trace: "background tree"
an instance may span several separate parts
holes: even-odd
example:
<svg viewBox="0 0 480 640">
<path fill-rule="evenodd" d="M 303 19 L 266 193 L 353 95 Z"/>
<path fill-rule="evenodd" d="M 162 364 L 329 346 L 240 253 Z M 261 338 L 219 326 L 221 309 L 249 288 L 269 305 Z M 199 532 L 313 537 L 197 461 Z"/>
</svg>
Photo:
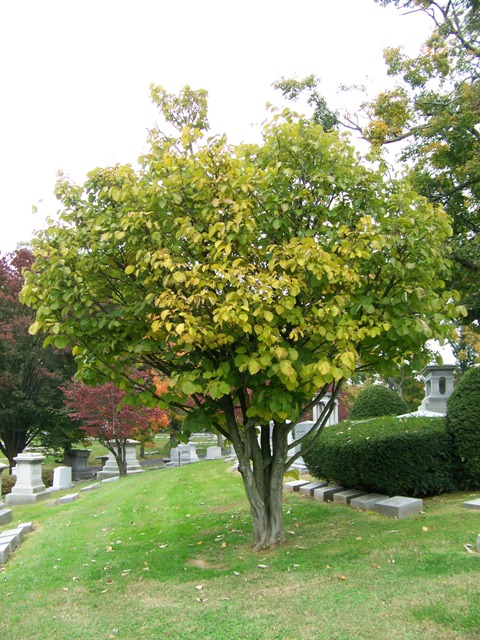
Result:
<svg viewBox="0 0 480 640">
<path fill-rule="evenodd" d="M 252 513 L 254 549 L 268 547 L 283 540 L 282 499 L 283 473 L 299 454 L 289 456 L 288 434 L 330 388 L 332 394 L 316 424 L 318 437 L 344 381 L 357 370 L 373 368 L 384 374 L 392 362 L 408 358 L 418 366 L 427 356 L 426 339 L 446 336 L 445 318 L 458 314 L 450 293 L 439 292 L 449 269 L 442 250 L 451 231 L 446 214 L 415 194 L 406 182 L 389 180 L 385 168 L 367 169 L 342 137 L 288 111 L 273 117 L 264 127 L 262 144 L 231 147 L 223 136 L 204 139 L 206 105 L 204 92 L 196 93 L 197 108 L 192 109 L 191 89 L 174 99 L 159 88 L 153 88 L 153 98 L 179 130 L 168 134 L 154 129 L 140 171 L 123 165 L 91 172 L 85 185 L 79 187 L 63 177 L 56 188 L 64 208 L 60 218 L 34 240 L 36 257 L 23 289 L 22 300 L 38 310 L 31 332 L 44 328 L 55 344 L 73 343 L 80 376 L 87 382 L 108 379 L 122 380 L 133 362 L 169 378 L 169 392 L 159 400 L 187 413 L 183 429 L 214 428 L 233 444 Z M 143 400 L 156 401 L 154 386 L 143 393 Z"/>
<path fill-rule="evenodd" d="M 88 436 L 96 439 L 112 453 L 118 466 L 120 477 L 127 474 L 126 445 L 129 439 L 147 434 L 149 439 L 161 427 L 165 428 L 168 423 L 166 413 L 160 409 L 140 406 L 133 406 L 126 403 L 126 392 L 109 382 L 93 387 L 77 382 L 73 382 L 70 386 L 63 388 L 68 416 L 78 424 L 80 429 Z"/>
<path fill-rule="evenodd" d="M 456 329 L 448 341 L 458 365 L 456 373 L 457 378 L 464 374 L 468 370 L 475 365 L 480 363 L 480 333 L 476 327 L 466 326 L 456 323 Z"/>
<path fill-rule="evenodd" d="M 454 234 L 451 243 L 454 261 L 453 286 L 461 291 L 470 322 L 480 320 L 480 292 L 477 284 L 480 276 L 480 20 L 479 3 L 472 0 L 376 0 L 383 5 L 394 4 L 400 8 L 427 14 L 432 19 L 433 31 L 418 56 L 410 58 L 398 48 L 386 49 L 385 56 L 389 75 L 397 79 L 395 87 L 380 94 L 369 105 L 370 122 L 365 130 L 366 137 L 375 145 L 388 145 L 401 140 L 405 144 L 399 158 L 412 167 L 410 176 L 415 189 L 428 197 L 431 202 L 441 203 L 452 217 Z"/>
<path fill-rule="evenodd" d="M 63 396 L 58 387 L 73 376 L 75 364 L 69 351 L 52 347 L 42 348 L 42 335 L 30 335 L 28 329 L 35 317 L 32 310 L 20 303 L 18 295 L 23 285 L 22 269 L 31 265 L 33 258 L 32 252 L 23 247 L 11 254 L 0 257 L 0 450 L 8 460 L 11 467 L 15 465 L 14 458 L 34 441 L 57 447 L 64 447 L 82 437 L 63 413 Z"/>
<path fill-rule="evenodd" d="M 373 98 L 363 97 L 361 107 L 354 113 L 343 110 L 333 111 L 329 109 L 319 89 L 319 79 L 312 75 L 300 80 L 284 78 L 273 85 L 287 98 L 296 101 L 302 93 L 312 109 L 311 117 L 326 128 L 334 127 L 353 131 L 370 142 L 374 149 L 392 147 L 401 149 L 397 156 L 400 166 L 407 170 L 414 189 L 432 202 L 441 204 L 453 219 L 453 234 L 449 242 L 454 263 L 449 286 L 460 291 L 468 312 L 465 322 L 478 324 L 480 317 L 480 291 L 477 285 L 480 273 L 480 4 L 477 0 L 375 0 L 383 6 L 394 5 L 408 13 L 422 12 L 432 19 L 432 32 L 417 56 L 409 57 L 396 47 L 385 49 L 385 59 L 389 73 L 395 83 Z"/>
</svg>

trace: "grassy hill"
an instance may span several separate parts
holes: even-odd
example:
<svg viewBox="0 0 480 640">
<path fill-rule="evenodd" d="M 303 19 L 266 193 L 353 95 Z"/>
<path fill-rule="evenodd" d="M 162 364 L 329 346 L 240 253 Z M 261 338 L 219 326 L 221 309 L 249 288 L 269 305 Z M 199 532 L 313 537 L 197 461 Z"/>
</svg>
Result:
<svg viewBox="0 0 480 640">
<path fill-rule="evenodd" d="M 33 521 L 34 529 L 9 559 L 0 576 L 2 609 L 0 631 L 8 640 L 82 640 L 115 638 L 121 640 L 171 638 L 177 640 L 294 640 L 306 638 L 327 640 L 444 639 L 478 639 L 480 635 L 480 554 L 467 552 L 466 543 L 475 545 L 480 529 L 480 513 L 464 509 L 461 504 L 471 494 L 455 494 L 425 501 L 425 512 L 416 518 L 397 521 L 369 512 L 358 512 L 347 506 L 319 503 L 295 494 L 285 494 L 286 546 L 256 555 L 250 549 L 251 533 L 249 511 L 239 475 L 224 461 L 208 461 L 182 467 L 151 471 L 101 486 L 98 490 L 82 493 L 78 501 L 49 508 L 45 502 L 14 508 L 14 522 Z"/>
</svg>

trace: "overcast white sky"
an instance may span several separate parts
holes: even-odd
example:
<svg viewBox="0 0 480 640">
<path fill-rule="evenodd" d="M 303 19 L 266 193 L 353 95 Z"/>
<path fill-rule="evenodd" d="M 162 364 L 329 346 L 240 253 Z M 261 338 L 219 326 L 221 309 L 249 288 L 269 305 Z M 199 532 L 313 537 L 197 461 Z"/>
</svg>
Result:
<svg viewBox="0 0 480 640">
<path fill-rule="evenodd" d="M 134 0 L 3 0 L 0 4 L 0 170 L 1 204 L 0 254 L 14 250 L 18 242 L 29 241 L 46 217 L 58 211 L 52 193 L 59 168 L 81 183 L 87 172 L 95 167 L 136 161 L 144 147 L 147 129 L 157 120 L 149 96 L 149 86 L 153 81 L 173 93 L 185 85 L 209 90 L 211 131 L 228 134 L 233 143 L 253 138 L 264 116 L 267 100 L 280 104 L 281 96 L 270 85 L 282 77 L 302 77 L 314 73 L 321 78 L 324 93 L 334 106 L 342 99 L 335 93 L 339 84 L 370 82 L 382 88 L 385 77 L 382 53 L 385 46 L 404 45 L 414 53 L 431 26 L 421 15 L 401 16 L 398 10 L 381 8 L 371 0 L 245 0 L 235 3 L 224 0 Z M 32 205 L 40 206 L 38 214 L 32 214 Z"/>
</svg>

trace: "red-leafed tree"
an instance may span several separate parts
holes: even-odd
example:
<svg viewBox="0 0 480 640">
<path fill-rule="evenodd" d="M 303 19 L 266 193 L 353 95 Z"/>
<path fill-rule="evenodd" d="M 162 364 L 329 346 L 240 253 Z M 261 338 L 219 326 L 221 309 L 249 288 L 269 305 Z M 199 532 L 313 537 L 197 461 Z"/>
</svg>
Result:
<svg viewBox="0 0 480 640">
<path fill-rule="evenodd" d="M 14 466 L 16 456 L 33 442 L 48 446 L 66 448 L 81 436 L 65 415 L 62 394 L 58 386 L 64 385 L 74 373 L 76 367 L 70 350 L 56 348 L 51 344 L 43 348 L 45 336 L 41 334 L 31 335 L 28 330 L 34 316 L 31 310 L 19 301 L 19 293 L 24 283 L 23 268 L 29 268 L 34 258 L 29 248 L 20 248 L 14 252 L 0 257 L 0 451 L 9 461 L 10 466 Z"/>
<path fill-rule="evenodd" d="M 168 421 L 166 412 L 158 408 L 153 408 L 142 406 L 133 406 L 125 402 L 126 392 L 109 382 L 99 386 L 92 387 L 79 383 L 74 383 L 63 389 L 67 409 L 69 417 L 80 424 L 80 428 L 88 436 L 96 439 L 111 452 L 117 463 L 120 475 L 126 475 L 127 471 L 126 458 L 126 444 L 129 438 L 137 438 L 145 434 L 150 437 L 161 428 L 166 428 Z"/>
</svg>

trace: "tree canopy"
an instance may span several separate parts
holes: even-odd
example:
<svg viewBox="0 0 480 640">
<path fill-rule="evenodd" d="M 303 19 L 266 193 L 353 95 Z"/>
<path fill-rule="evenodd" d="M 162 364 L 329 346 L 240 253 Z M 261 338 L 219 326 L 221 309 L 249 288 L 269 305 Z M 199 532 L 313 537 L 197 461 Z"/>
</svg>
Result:
<svg viewBox="0 0 480 640">
<path fill-rule="evenodd" d="M 149 438 L 161 427 L 165 428 L 169 422 L 165 412 L 156 407 L 132 406 L 125 402 L 125 391 L 109 382 L 94 387 L 85 385 L 80 382 L 74 382 L 62 389 L 65 397 L 64 401 L 69 417 L 77 423 L 86 436 L 96 439 L 111 452 L 117 463 L 120 475 L 127 475 L 126 446 L 128 440 L 145 435 Z"/>
<path fill-rule="evenodd" d="M 449 287 L 459 290 L 468 312 L 466 321 L 477 326 L 480 319 L 480 292 L 477 284 L 480 272 L 480 48 L 480 3 L 476 0 L 375 0 L 383 6 L 394 5 L 407 14 L 422 13 L 430 17 L 433 30 L 417 55 L 410 57 L 403 52 L 401 47 L 388 47 L 384 53 L 388 74 L 393 80 L 393 86 L 387 87 L 376 96 L 363 96 L 363 105 L 354 113 L 330 110 L 318 87 L 319 79 L 312 75 L 302 79 L 282 79 L 274 84 L 288 99 L 297 100 L 300 94 L 305 94 L 312 109 L 312 118 L 326 128 L 335 127 L 356 132 L 378 150 L 388 147 L 400 149 L 397 158 L 407 173 L 414 189 L 435 204 L 441 204 L 452 219 L 453 235 L 448 241 L 452 250 L 453 268 Z"/>
<path fill-rule="evenodd" d="M 400 158 L 412 166 L 411 177 L 414 188 L 434 202 L 441 203 L 452 217 L 454 234 L 452 241 L 454 265 L 453 286 L 460 290 L 469 313 L 468 321 L 480 321 L 480 296 L 477 284 L 480 273 L 480 68 L 480 6 L 476 0 L 440 0 L 436 1 L 404 0 L 377 0 L 384 5 L 392 3 L 403 9 L 425 13 L 432 19 L 433 30 L 417 57 L 406 56 L 399 48 L 389 48 L 384 52 L 389 74 L 396 79 L 395 87 L 380 94 L 370 105 L 370 122 L 366 129 L 366 134 L 373 144 L 385 145 L 401 140 L 406 142 Z"/>
<path fill-rule="evenodd" d="M 23 284 L 22 269 L 31 266 L 33 259 L 32 252 L 23 247 L 11 254 L 0 257 L 0 450 L 8 459 L 11 466 L 15 465 L 14 458 L 35 440 L 54 446 L 66 446 L 81 436 L 63 413 L 62 392 L 57 388 L 73 375 L 76 366 L 70 352 L 52 347 L 42 348 L 43 337 L 29 334 L 29 327 L 34 319 L 34 312 L 19 301 L 19 294 Z"/>
<path fill-rule="evenodd" d="M 367 167 L 343 137 L 289 111 L 273 115 L 263 128 L 263 143 L 231 147 L 224 136 L 206 137 L 206 95 L 187 88 L 177 98 L 154 86 L 151 95 L 177 130 L 167 133 L 154 129 L 149 136 L 150 147 L 137 171 L 128 165 L 93 170 L 84 185 L 74 185 L 63 175 L 56 188 L 62 204 L 62 215 L 34 239 L 35 258 L 22 292 L 23 301 L 37 309 L 32 332 L 47 331 L 47 344 L 71 345 L 84 381 L 127 380 L 132 363 L 169 377 L 169 390 L 160 400 L 186 411 L 185 430 L 212 425 L 233 443 L 252 510 L 256 549 L 282 540 L 281 494 L 283 473 L 295 457 L 289 457 L 287 435 L 329 388 L 333 395 L 318 421 L 320 428 L 326 421 L 342 383 L 356 371 L 371 368 L 386 372 L 392 362 L 407 358 L 419 364 L 426 356 L 425 340 L 446 337 L 445 319 L 458 314 L 451 292 L 441 292 L 450 266 L 443 252 L 452 228 L 442 209 L 417 196 L 406 181 L 390 181 L 385 166 Z M 154 388 L 144 390 L 144 400 L 155 396 Z"/>
</svg>

